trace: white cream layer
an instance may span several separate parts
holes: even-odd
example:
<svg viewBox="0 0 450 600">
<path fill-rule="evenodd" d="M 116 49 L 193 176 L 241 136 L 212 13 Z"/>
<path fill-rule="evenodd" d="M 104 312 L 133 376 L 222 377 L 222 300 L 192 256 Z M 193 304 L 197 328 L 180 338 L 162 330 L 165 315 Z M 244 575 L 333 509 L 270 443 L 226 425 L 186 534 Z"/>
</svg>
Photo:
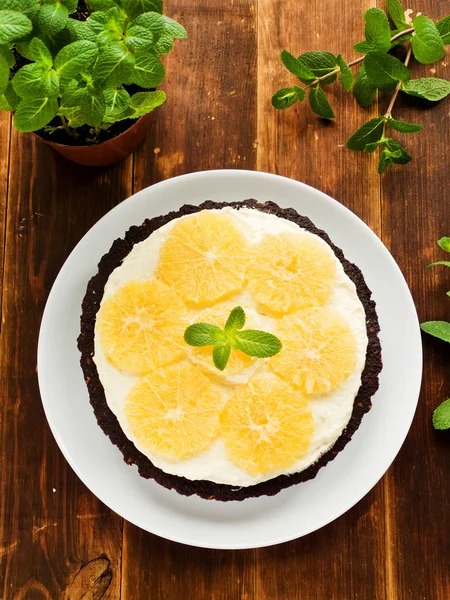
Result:
<svg viewBox="0 0 450 600">
<path fill-rule="evenodd" d="M 242 487 L 248 486 L 271 479 L 279 475 L 297 472 L 305 469 L 312 464 L 335 443 L 350 419 L 354 400 L 360 386 L 367 346 L 366 322 L 365 311 L 357 295 L 355 286 L 345 273 L 339 260 L 335 258 L 337 267 L 336 285 L 328 305 L 336 310 L 348 321 L 357 341 L 357 365 L 350 377 L 336 390 L 330 393 L 310 398 L 310 406 L 314 421 L 314 431 L 309 449 L 300 459 L 288 468 L 253 477 L 233 464 L 228 458 L 224 445 L 219 438 L 208 450 L 190 459 L 174 461 L 153 454 L 139 443 L 130 431 L 124 413 L 124 407 L 128 393 L 139 378 L 118 370 L 106 359 L 100 344 L 97 328 L 95 332 L 95 354 L 94 359 L 109 407 L 116 416 L 125 434 L 145 456 L 165 472 L 195 480 L 204 479 L 219 483 Z M 107 299 L 128 282 L 152 278 L 158 263 L 160 249 L 177 220 L 173 220 L 153 233 L 144 241 L 136 245 L 120 266 L 111 274 L 106 285 L 103 300 Z M 266 234 L 277 234 L 287 230 L 295 233 L 313 235 L 300 228 L 293 222 L 252 209 L 237 210 L 228 207 L 221 210 L 234 216 L 238 225 L 250 244 L 257 243 Z M 257 359 L 257 364 L 241 375 L 221 386 L 224 402 L 233 391 L 233 383 L 243 383 L 256 371 L 260 374 L 270 373 L 265 360 Z M 247 290 L 232 298 L 245 309 L 257 308 L 256 303 Z M 275 319 L 266 315 L 260 315 L 261 327 L 267 331 L 273 331 Z M 323 244 L 325 249 L 334 255 L 328 245 L 315 235 Z M 195 321 L 196 314 L 194 310 L 191 317 Z"/>
</svg>

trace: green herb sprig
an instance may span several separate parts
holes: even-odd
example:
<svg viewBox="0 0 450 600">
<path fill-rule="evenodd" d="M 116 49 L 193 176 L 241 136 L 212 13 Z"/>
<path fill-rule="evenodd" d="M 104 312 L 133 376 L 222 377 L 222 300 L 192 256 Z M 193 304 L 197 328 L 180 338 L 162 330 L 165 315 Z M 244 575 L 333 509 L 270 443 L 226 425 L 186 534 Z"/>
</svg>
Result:
<svg viewBox="0 0 450 600">
<path fill-rule="evenodd" d="M 411 156 L 392 136 L 387 134 L 388 129 L 408 133 L 419 132 L 423 125 L 406 122 L 392 117 L 394 105 L 400 92 L 435 102 L 444 99 L 450 92 L 450 81 L 435 77 L 411 79 L 409 64 L 412 56 L 421 64 L 431 64 L 442 59 L 445 53 L 445 45 L 450 44 L 450 15 L 436 22 L 423 15 L 418 15 L 411 21 L 405 14 L 402 4 L 397 0 L 387 0 L 388 13 L 393 25 L 392 29 L 386 12 L 378 8 L 372 8 L 365 12 L 365 40 L 357 43 L 352 47 L 363 56 L 347 63 L 342 56 L 323 51 L 305 52 L 297 58 L 286 50 L 281 52 L 281 59 L 285 67 L 304 84 L 281 89 L 274 94 L 271 104 L 278 109 L 286 109 L 298 101 L 303 102 L 309 89 L 309 104 L 314 114 L 326 119 L 335 119 L 335 114 L 322 86 L 333 83 L 337 78 L 346 92 L 352 91 L 359 104 L 364 107 L 370 106 L 377 98 L 377 90 L 394 93 L 385 113 L 363 124 L 348 140 L 346 146 L 349 150 L 372 152 L 380 148 L 378 171 L 383 174 L 392 164 L 406 164 L 412 160 Z M 407 46 L 407 54 L 403 63 L 389 52 L 404 42 Z M 355 65 L 361 65 L 355 79 L 351 70 Z"/>
<path fill-rule="evenodd" d="M 239 306 L 231 311 L 223 330 L 215 325 L 204 323 L 197 323 L 190 326 L 185 330 L 184 339 L 189 345 L 198 347 L 205 346 L 213 346 L 212 355 L 216 368 L 222 371 L 226 368 L 232 349 L 238 350 L 250 356 L 264 358 L 272 356 L 280 352 L 282 345 L 280 341 L 275 335 L 258 330 L 243 330 L 246 319 L 244 310 Z"/>
<path fill-rule="evenodd" d="M 163 82 L 165 69 L 160 57 L 172 51 L 175 38 L 187 38 L 186 30 L 177 22 L 163 15 L 163 0 L 87 0 L 82 13 L 89 12 L 85 22 L 72 17 L 78 7 L 78 0 L 0 0 L 0 110 L 13 112 L 15 129 L 24 132 L 44 130 L 49 134 L 61 129 L 74 138 L 80 136 L 79 129 L 87 125 L 91 130 L 83 143 L 97 143 L 102 131 L 125 119 L 136 119 L 152 111 L 166 100 L 166 95 L 155 88 Z M 20 56 L 23 66 L 17 68 L 16 60 Z"/>
<path fill-rule="evenodd" d="M 437 338 L 450 343 L 450 323 L 445 321 L 429 321 L 421 324 L 421 329 L 425 332 Z M 435 428 L 441 430 L 450 429 L 450 399 L 447 399 L 438 406 L 434 412 L 432 421 Z M 439 247 L 446 252 L 450 254 L 450 237 L 442 237 L 438 242 Z M 450 267 L 450 261 L 443 260 L 432 263 L 427 268 L 439 265 Z M 450 297 L 450 291 L 446 293 Z"/>
</svg>

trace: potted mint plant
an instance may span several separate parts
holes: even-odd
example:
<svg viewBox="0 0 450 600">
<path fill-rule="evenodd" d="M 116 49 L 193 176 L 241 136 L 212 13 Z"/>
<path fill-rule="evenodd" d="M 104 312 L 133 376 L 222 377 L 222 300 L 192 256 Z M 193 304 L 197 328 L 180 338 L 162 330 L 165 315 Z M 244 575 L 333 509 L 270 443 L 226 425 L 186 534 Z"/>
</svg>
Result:
<svg viewBox="0 0 450 600">
<path fill-rule="evenodd" d="M 164 92 L 156 89 L 165 77 L 165 69 L 160 57 L 172 51 L 175 38 L 187 38 L 186 31 L 179 23 L 163 15 L 163 0 L 36 0 L 0 0 L 0 110 L 14 112 L 14 125 L 19 132 L 33 132 L 61 154 L 78 163 L 95 166 L 117 163 L 131 154 L 146 134 L 151 112 L 166 100 Z"/>
</svg>

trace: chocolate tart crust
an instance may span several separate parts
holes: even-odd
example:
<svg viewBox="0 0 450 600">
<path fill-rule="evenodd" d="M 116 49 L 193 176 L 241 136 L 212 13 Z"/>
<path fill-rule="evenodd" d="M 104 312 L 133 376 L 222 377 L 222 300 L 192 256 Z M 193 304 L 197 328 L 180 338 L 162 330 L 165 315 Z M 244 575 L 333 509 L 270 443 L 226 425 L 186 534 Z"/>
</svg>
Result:
<svg viewBox="0 0 450 600">
<path fill-rule="evenodd" d="M 371 398 L 379 386 L 378 376 L 382 368 L 381 348 L 378 336 L 379 326 L 375 305 L 360 269 L 345 258 L 342 250 L 335 246 L 325 232 L 319 229 L 306 217 L 300 215 L 292 208 L 284 209 L 272 202 L 260 203 L 252 198 L 241 202 L 221 203 L 207 201 L 197 206 L 185 205 L 178 211 L 146 220 L 141 226 L 134 226 L 129 229 L 124 238 L 115 240 L 109 252 L 102 257 L 98 266 L 98 272 L 89 282 L 82 305 L 81 330 L 78 340 L 78 347 L 81 354 L 81 366 L 88 389 L 91 403 L 99 425 L 103 431 L 120 450 L 127 464 L 136 465 L 141 476 L 150 479 L 169 489 L 174 489 L 180 494 L 188 496 L 195 494 L 205 499 L 223 501 L 241 501 L 249 497 L 271 496 L 288 487 L 314 478 L 319 470 L 336 457 L 345 447 L 359 426 L 363 417 L 371 408 Z M 351 419 L 335 444 L 312 465 L 303 471 L 289 475 L 280 475 L 273 479 L 247 487 L 236 487 L 204 480 L 189 480 L 183 477 L 169 474 L 156 467 L 146 456 L 142 454 L 124 434 L 116 417 L 108 406 L 93 358 L 94 352 L 94 331 L 97 314 L 108 278 L 130 252 L 135 244 L 143 241 L 153 232 L 174 219 L 206 209 L 220 209 L 228 206 L 236 209 L 251 208 L 287 219 L 323 239 L 331 247 L 347 275 L 354 283 L 360 300 L 365 309 L 368 340 L 365 368 L 362 373 L 361 385 L 355 399 Z"/>
</svg>

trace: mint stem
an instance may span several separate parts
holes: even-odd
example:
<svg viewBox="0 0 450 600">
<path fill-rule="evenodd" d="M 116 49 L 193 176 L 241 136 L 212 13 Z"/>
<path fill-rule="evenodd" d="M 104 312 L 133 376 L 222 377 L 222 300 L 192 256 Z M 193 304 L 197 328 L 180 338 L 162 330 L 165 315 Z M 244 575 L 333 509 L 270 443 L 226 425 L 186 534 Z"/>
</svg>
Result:
<svg viewBox="0 0 450 600">
<path fill-rule="evenodd" d="M 336 69 L 316 79 L 312 82 L 306 85 L 304 89 L 306 89 L 317 84 L 331 76 L 340 72 L 340 68 L 336 68 Z M 391 39 L 391 43 L 410 33 L 414 32 L 414 28 L 412 27 L 405 30 L 394 35 Z M 364 55 L 348 63 L 348 67 L 352 67 L 364 61 L 366 55 Z M 408 58 L 408 62 L 404 62 L 406 66 L 409 62 L 410 55 L 411 53 L 411 49 L 410 49 Z"/>
<path fill-rule="evenodd" d="M 403 81 L 399 81 L 397 84 L 389 105 L 387 110 L 384 116 L 386 119 L 390 117 L 396 100 L 399 92 L 402 86 Z M 411 57 L 412 51 L 412 45 L 409 41 L 407 54 L 404 62 L 405 66 L 408 66 Z"/>
</svg>

